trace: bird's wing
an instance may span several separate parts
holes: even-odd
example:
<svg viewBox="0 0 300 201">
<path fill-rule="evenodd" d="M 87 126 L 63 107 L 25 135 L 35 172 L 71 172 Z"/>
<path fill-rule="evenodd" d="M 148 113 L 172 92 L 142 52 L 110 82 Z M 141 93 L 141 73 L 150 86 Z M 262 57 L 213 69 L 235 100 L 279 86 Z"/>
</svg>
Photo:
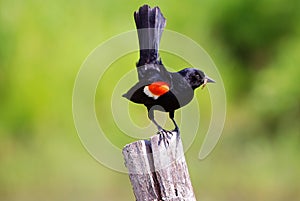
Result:
<svg viewBox="0 0 300 201">
<path fill-rule="evenodd" d="M 122 96 L 136 103 L 147 104 L 151 104 L 160 97 L 170 91 L 170 84 L 163 81 L 158 81 L 154 82 L 139 82 L 136 84 L 125 94 Z"/>
</svg>

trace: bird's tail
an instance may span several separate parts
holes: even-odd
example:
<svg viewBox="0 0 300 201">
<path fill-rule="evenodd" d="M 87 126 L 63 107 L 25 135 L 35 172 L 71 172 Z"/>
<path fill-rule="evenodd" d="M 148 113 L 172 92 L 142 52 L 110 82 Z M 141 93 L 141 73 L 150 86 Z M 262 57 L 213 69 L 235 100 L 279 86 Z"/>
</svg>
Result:
<svg viewBox="0 0 300 201">
<path fill-rule="evenodd" d="M 160 41 L 163 30 L 166 24 L 166 20 L 158 7 L 151 8 L 147 5 L 145 5 L 141 7 L 140 6 L 139 10 L 134 13 L 134 17 L 138 34 L 140 50 L 140 59 L 136 66 L 140 66 L 151 63 L 160 63 L 159 54 L 158 55 L 159 45 Z"/>
</svg>

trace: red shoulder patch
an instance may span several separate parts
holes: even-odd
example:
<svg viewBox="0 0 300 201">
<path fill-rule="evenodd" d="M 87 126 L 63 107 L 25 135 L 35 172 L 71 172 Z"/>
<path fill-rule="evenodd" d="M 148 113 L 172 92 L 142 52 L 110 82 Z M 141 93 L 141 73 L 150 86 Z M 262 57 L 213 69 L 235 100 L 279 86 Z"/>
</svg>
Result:
<svg viewBox="0 0 300 201">
<path fill-rule="evenodd" d="M 149 90 L 152 94 L 156 96 L 160 96 L 166 93 L 170 90 L 169 88 L 169 84 L 165 82 L 159 81 L 160 82 L 155 82 L 149 85 L 148 84 Z"/>
<path fill-rule="evenodd" d="M 169 84 L 165 82 L 159 81 L 160 82 L 155 82 L 149 85 L 144 87 L 144 92 L 147 96 L 152 98 L 156 100 L 157 99 L 162 95 L 166 93 L 170 90 L 169 88 Z"/>
</svg>

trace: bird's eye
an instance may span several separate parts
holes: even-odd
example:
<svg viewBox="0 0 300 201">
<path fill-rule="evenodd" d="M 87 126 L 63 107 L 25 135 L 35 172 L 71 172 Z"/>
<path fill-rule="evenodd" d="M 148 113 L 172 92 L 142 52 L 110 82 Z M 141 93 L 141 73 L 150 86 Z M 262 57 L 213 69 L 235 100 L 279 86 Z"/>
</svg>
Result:
<svg viewBox="0 0 300 201">
<path fill-rule="evenodd" d="M 198 81 L 200 79 L 200 75 L 198 74 L 196 74 L 195 77 Z"/>
</svg>

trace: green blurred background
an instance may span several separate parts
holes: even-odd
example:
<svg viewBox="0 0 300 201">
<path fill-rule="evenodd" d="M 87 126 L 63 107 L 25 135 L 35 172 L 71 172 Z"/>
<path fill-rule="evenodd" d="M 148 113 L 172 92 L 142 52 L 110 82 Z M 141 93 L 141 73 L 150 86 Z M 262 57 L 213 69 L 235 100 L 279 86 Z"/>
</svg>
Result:
<svg viewBox="0 0 300 201">
<path fill-rule="evenodd" d="M 96 46 L 113 36 L 135 28 L 132 14 L 141 4 L 159 5 L 167 20 L 167 28 L 186 35 L 204 47 L 214 60 L 224 80 L 227 97 L 227 118 L 223 134 L 219 143 L 211 155 L 203 161 L 198 160 L 198 152 L 204 136 L 200 131 L 191 148 L 187 151 L 186 156 L 195 193 L 199 200 L 268 200 L 273 201 L 300 200 L 300 81 L 300 0 L 270 0 L 254 1 L 250 0 L 206 1 L 193 0 L 183 1 L 88 1 L 49 0 L 45 1 L 31 0 L 0 0 L 0 200 L 6 201 L 61 200 L 134 200 L 128 176 L 114 171 L 102 166 L 92 158 L 82 146 L 73 123 L 72 110 L 72 92 L 75 79 L 82 62 Z M 106 121 L 105 129 L 116 134 L 108 137 L 119 147 L 133 140 L 118 130 L 117 126 L 112 122 Z M 102 109 L 109 115 L 109 110 L 105 110 L 110 93 L 109 88 L 97 90 L 96 105 L 97 111 Z M 124 71 L 114 71 L 120 74 L 133 68 L 138 56 L 136 52 L 123 61 Z M 131 105 L 131 110 L 141 116 L 139 124 L 149 124 L 144 108 Z M 183 67 L 181 63 L 166 54 L 162 54 L 164 62 L 178 70 Z M 198 98 L 207 96 L 207 91 L 197 93 Z M 206 100 L 199 104 L 210 103 Z"/>
</svg>

